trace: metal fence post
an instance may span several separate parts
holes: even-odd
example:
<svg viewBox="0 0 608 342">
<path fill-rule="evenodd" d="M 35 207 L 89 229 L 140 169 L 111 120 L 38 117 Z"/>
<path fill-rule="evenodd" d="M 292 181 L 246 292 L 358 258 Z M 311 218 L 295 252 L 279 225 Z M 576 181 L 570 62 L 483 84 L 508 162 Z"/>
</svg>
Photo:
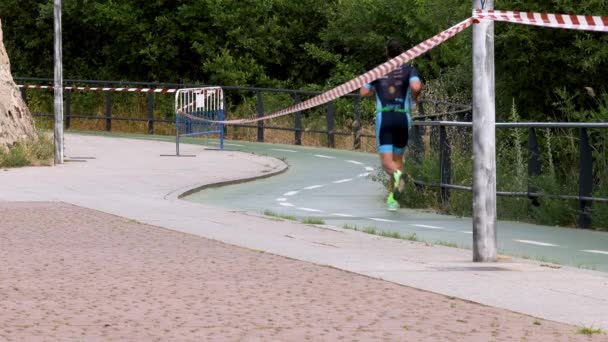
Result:
<svg viewBox="0 0 608 342">
<path fill-rule="evenodd" d="M 294 120 L 294 125 L 295 133 L 294 131 L 295 136 L 294 141 L 295 145 L 302 145 L 301 136 L 302 138 L 302 124 L 301 111 L 300 113 L 299 111 L 295 113 Z M 298 93 L 294 93 L 294 104 L 296 105 L 300 103 L 301 101 Z"/>
<path fill-rule="evenodd" d="M 449 189 L 443 186 L 451 183 L 451 150 L 445 126 L 441 125 L 440 127 L 440 181 L 441 185 L 440 192 L 440 197 L 443 207 L 446 208 L 449 206 L 449 195 L 450 197 Z"/>
<path fill-rule="evenodd" d="M 71 91 L 67 90 L 65 93 L 65 127 L 66 129 L 70 129 L 71 123 Z"/>
<path fill-rule="evenodd" d="M 362 126 L 360 108 L 360 100 L 361 100 L 360 96 L 356 96 L 354 100 L 354 113 L 353 132 L 354 136 L 353 143 L 353 147 L 356 151 L 357 150 L 361 148 L 361 128 Z"/>
<path fill-rule="evenodd" d="M 538 189 L 531 183 L 531 179 L 535 177 L 540 175 L 542 170 L 542 166 L 539 148 L 536 135 L 534 128 L 530 127 L 528 130 L 528 193 L 535 193 Z M 535 206 L 539 206 L 538 198 L 534 197 L 528 196 L 530 203 Z"/>
<path fill-rule="evenodd" d="M 264 113 L 263 98 L 261 92 L 258 91 L 257 94 L 256 106 L 257 112 L 257 116 L 258 118 L 263 117 Z M 258 128 L 257 129 L 257 141 L 259 142 L 263 142 L 264 140 L 264 124 L 263 120 L 259 120 L 257 124 Z"/>
<path fill-rule="evenodd" d="M 112 127 L 112 118 L 111 120 L 112 112 L 112 95 L 110 91 L 107 91 L 106 94 L 106 131 L 111 131 Z"/>
<path fill-rule="evenodd" d="M 334 107 L 333 102 L 329 102 L 327 106 L 327 131 L 328 147 L 333 148 L 335 147 L 334 132 Z"/>
<path fill-rule="evenodd" d="M 147 101 L 148 121 L 148 134 L 154 134 L 154 93 L 150 92 L 147 95 Z"/>
<path fill-rule="evenodd" d="M 580 128 L 580 143 L 579 147 L 580 151 L 579 164 L 580 171 L 579 186 L 579 196 L 591 197 L 593 189 L 592 151 L 586 128 Z M 591 228 L 591 218 L 589 214 L 589 208 L 593 202 L 585 200 L 579 200 L 579 207 L 580 209 L 578 223 L 579 227 L 586 229 Z"/>
</svg>

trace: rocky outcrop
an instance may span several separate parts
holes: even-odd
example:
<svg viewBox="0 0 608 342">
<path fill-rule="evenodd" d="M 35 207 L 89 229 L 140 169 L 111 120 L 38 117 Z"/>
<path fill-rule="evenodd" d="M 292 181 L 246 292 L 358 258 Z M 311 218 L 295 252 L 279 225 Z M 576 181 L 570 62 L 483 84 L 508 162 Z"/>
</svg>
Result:
<svg viewBox="0 0 608 342">
<path fill-rule="evenodd" d="M 12 77 L 10 70 L 10 62 L 4 46 L 1 22 L 0 23 L 0 148 L 5 149 L 20 140 L 37 137 L 32 116 L 24 101 L 21 96 L 20 92 Z"/>
</svg>

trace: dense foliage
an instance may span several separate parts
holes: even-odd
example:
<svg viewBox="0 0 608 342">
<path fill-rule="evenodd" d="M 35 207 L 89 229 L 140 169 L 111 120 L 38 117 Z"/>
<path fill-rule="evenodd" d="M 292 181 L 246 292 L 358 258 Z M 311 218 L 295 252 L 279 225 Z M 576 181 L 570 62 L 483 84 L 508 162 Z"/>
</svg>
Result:
<svg viewBox="0 0 608 342">
<path fill-rule="evenodd" d="M 453 0 L 173 0 L 63 0 L 63 17 L 64 74 L 65 78 L 173 82 L 196 82 L 209 84 L 267 86 L 321 89 L 342 82 L 384 61 L 383 47 L 388 37 L 402 37 L 405 46 L 411 46 L 470 16 L 472 2 Z M 597 95 L 607 91 L 604 79 L 608 74 L 608 34 L 549 29 L 496 23 L 496 64 L 499 113 L 508 113 L 513 97 L 524 119 L 560 118 L 562 114 L 553 104 L 559 100 L 556 90 L 573 98 L 578 109 L 597 109 Z M 14 76 L 53 77 L 53 21 L 52 0 L 3 0 L 0 4 L 5 43 L 10 54 Z M 469 95 L 471 83 L 471 35 L 468 31 L 415 61 L 425 80 L 440 79 L 448 92 Z M 495 8 L 528 11 L 608 15 L 608 3 L 604 0 L 556 0 L 537 2 L 518 0 L 497 0 Z"/>
</svg>

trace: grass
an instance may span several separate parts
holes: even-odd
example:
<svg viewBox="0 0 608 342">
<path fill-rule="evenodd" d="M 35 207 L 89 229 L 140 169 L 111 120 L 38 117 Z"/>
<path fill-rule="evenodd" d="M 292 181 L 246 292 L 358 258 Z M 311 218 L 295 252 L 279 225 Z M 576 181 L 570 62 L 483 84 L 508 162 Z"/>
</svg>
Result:
<svg viewBox="0 0 608 342">
<path fill-rule="evenodd" d="M 0 167 L 6 167 L 8 168 L 30 166 L 46 166 L 53 165 L 54 153 L 54 145 L 50 136 L 44 132 L 40 131 L 36 137 L 16 142 L 16 143 L 7 150 L 0 148 Z"/>
<path fill-rule="evenodd" d="M 301 222 L 305 224 L 317 224 L 321 225 L 325 224 L 325 221 L 321 219 L 317 218 L 307 217 L 309 218 L 303 218 Z"/>
<path fill-rule="evenodd" d="M 597 334 L 599 335 L 601 334 L 605 334 L 605 332 L 598 328 L 597 329 L 592 327 L 582 327 L 577 330 L 577 332 L 578 334 L 589 335 L 589 336 Z"/>
<path fill-rule="evenodd" d="M 346 224 L 342 226 L 345 229 L 353 230 L 363 232 L 368 234 L 380 236 L 397 239 L 403 240 L 414 241 L 420 241 L 425 242 L 419 239 L 415 233 L 413 233 L 406 235 L 402 235 L 397 232 L 392 232 L 379 230 L 375 227 L 360 228 L 356 226 Z"/>
<path fill-rule="evenodd" d="M 289 215 L 277 213 L 273 211 L 269 210 L 264 210 L 263 213 L 263 215 L 287 220 L 295 221 L 298 219 L 293 215 Z"/>
</svg>

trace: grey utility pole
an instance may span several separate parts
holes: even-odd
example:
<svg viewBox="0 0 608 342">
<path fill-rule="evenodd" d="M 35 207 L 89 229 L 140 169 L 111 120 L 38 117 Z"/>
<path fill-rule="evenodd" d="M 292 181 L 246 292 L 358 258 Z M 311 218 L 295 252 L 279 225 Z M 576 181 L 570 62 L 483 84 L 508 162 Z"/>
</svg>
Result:
<svg viewBox="0 0 608 342">
<path fill-rule="evenodd" d="M 55 164 L 62 164 L 64 161 L 64 143 L 63 120 L 63 86 L 62 63 L 62 47 L 61 0 L 54 0 L 54 31 L 55 35 L 54 50 L 55 54 L 54 69 L 54 116 L 55 120 L 54 125 L 54 143 L 55 149 L 54 158 Z"/>
<path fill-rule="evenodd" d="M 496 160 L 495 137 L 495 78 L 494 55 L 494 25 L 492 20 L 482 19 L 473 26 L 473 261 L 480 262 L 492 262 L 497 260 L 497 240 L 496 227 L 497 223 L 496 206 Z M 494 0 L 473 0 L 473 9 L 494 9 Z"/>
</svg>

